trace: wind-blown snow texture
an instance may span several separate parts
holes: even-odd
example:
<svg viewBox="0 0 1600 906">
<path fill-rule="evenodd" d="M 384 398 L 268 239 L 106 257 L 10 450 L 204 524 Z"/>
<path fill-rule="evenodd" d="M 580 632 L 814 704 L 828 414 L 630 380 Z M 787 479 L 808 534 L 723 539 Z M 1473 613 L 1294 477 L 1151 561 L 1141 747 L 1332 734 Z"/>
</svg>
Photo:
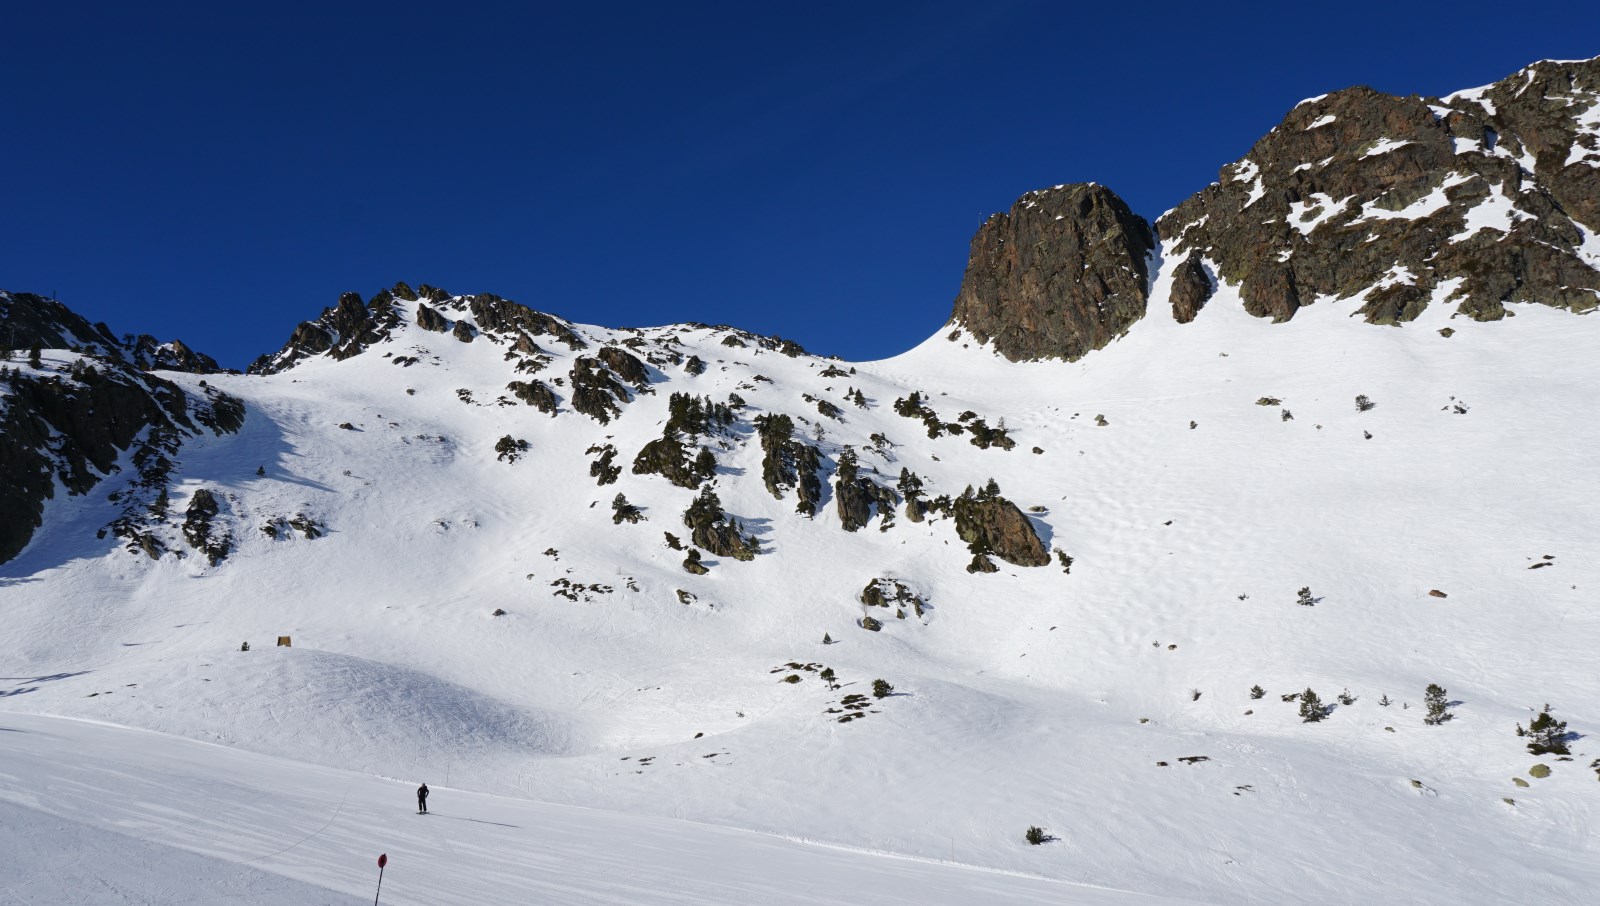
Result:
<svg viewBox="0 0 1600 906">
<path fill-rule="evenodd" d="M 584 347 L 541 334 L 534 354 L 474 318 L 468 300 L 395 301 L 387 334 L 344 360 L 313 354 L 272 375 L 162 374 L 192 394 L 207 385 L 246 403 L 243 430 L 186 440 L 172 474 L 170 512 L 181 515 L 202 487 L 221 503 L 211 529 L 234 539 L 226 559 L 146 557 L 99 538 L 120 474 L 82 498 L 57 494 L 30 545 L 3 569 L 0 701 L 0 802 L 25 827 L 138 864 L 169 856 L 200 884 L 235 884 L 259 902 L 341 902 L 361 894 L 376 851 L 409 851 L 432 880 L 393 878 L 395 902 L 526 902 L 530 893 L 570 902 L 898 902 L 1122 902 L 1100 888 L 1211 903 L 1491 903 L 1587 899 L 1600 881 L 1595 746 L 1600 620 L 1592 600 L 1600 522 L 1600 441 L 1594 421 L 1600 338 L 1592 318 L 1531 303 L 1490 324 L 1430 304 L 1405 327 L 1375 327 L 1354 316 L 1363 300 L 1320 300 L 1279 325 L 1250 315 L 1225 283 L 1191 324 L 1150 316 L 1081 362 L 1009 362 L 969 337 L 937 337 L 895 359 L 850 365 L 781 351 L 735 330 L 687 325 L 624 331 L 567 324 Z M 1052 552 L 1050 566 L 968 573 L 971 554 L 946 516 L 841 529 L 831 474 L 845 444 L 886 487 L 909 467 L 930 499 L 995 479 Z M 667 421 L 670 392 L 746 401 L 732 428 L 711 437 L 717 495 L 761 550 L 749 563 L 707 554 L 708 575 L 690 575 L 663 535 L 690 536 L 681 516 L 697 492 L 629 468 Z M 819 447 L 829 479 L 815 519 L 767 492 L 754 416 L 791 414 L 797 440 Z M 575 360 L 627 341 L 650 366 L 607 422 L 571 410 Z M 25 902 L 103 902 L 60 895 L 15 832 L 0 849 L 0 889 Z M 969 432 L 933 437 L 892 405 L 916 390 L 946 424 L 970 410 L 1017 443 L 980 450 Z M 1572 760 L 1530 755 L 1516 732 L 1547 701 L 1575 734 Z M 870 608 L 882 631 L 861 629 L 860 590 L 878 576 L 904 581 L 926 609 Z M 698 826 L 737 828 L 920 860 L 892 866 Z M 411 827 L 409 789 L 433 784 L 441 813 L 503 824 Z M 515 399 L 507 382 L 541 380 L 560 402 L 554 417 Z M 1448 688 L 1455 719 L 1425 727 L 1421 699 L 1430 682 Z M 227 745 L 228 752 L 169 738 L 24 715 L 62 715 Z M 1309 724 L 1285 696 L 1312 687 L 1334 710 Z M 675 837 L 722 857 L 675 874 Z M 1150 296 L 1157 313 L 1184 258 L 1160 259 Z M 616 448 L 617 482 L 599 487 L 589 469 L 604 444 Z M 333 815 L 321 842 L 255 862 Z M 980 894 L 935 860 L 992 869 Z M 621 491 L 646 519 L 614 524 L 611 501 Z M 738 865 L 747 855 L 774 873 L 764 890 Z M 181 551 L 180 516 L 152 529 Z M 506 435 L 529 445 L 513 462 L 495 450 Z M 606 887 L 633 869 L 661 883 Z M 1056 837 L 1040 847 L 1022 840 L 1031 824 Z M 257 800 L 284 795 L 281 815 Z M 878 677 L 897 692 L 871 698 Z"/>
</svg>

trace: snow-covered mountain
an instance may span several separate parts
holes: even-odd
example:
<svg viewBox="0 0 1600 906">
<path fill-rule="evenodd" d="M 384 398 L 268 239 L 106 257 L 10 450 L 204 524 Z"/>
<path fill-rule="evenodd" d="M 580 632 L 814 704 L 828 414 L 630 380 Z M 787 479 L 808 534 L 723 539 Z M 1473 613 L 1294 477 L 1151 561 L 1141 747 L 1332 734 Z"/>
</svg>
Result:
<svg viewBox="0 0 1600 906">
<path fill-rule="evenodd" d="M 1104 902 L 1095 887 L 1203 902 L 1492 903 L 1584 897 L 1600 880 L 1597 642 L 1600 450 L 1592 417 L 1599 370 L 1600 60 L 1537 64 L 1494 85 L 1442 99 L 1400 99 L 1357 88 L 1301 103 L 1239 163 L 1151 226 L 1103 186 L 1071 185 L 1029 194 L 980 229 L 949 326 L 916 348 L 886 361 L 849 363 L 810 355 L 791 342 L 698 323 L 625 330 L 574 323 L 497 296 L 399 284 L 367 298 L 351 292 L 239 375 L 182 346 L 115 335 L 36 295 L 0 293 L 13 340 L 0 415 L 2 708 L 133 726 L 307 764 L 460 790 L 713 824 L 1052 879 L 1061 902 Z M 38 792 L 42 770 L 0 773 L 0 801 L 136 837 L 154 814 L 121 824 Z M 368 883 L 289 854 L 256 867 L 350 895 Z M 1562 751 L 1532 754 L 1525 731 L 1545 706 L 1570 729 Z M 471 902 L 511 901 L 520 879 L 476 872 L 457 881 Z M 231 861 L 250 860 L 169 829 L 143 836 Z M 1425 723 L 1428 685 L 1442 686 L 1449 720 Z M 1020 887 L 992 892 L 995 902 L 1052 896 Z M 461 854 L 419 843 L 420 857 L 450 864 Z M 87 735 L 62 731 L 62 762 Z"/>
</svg>

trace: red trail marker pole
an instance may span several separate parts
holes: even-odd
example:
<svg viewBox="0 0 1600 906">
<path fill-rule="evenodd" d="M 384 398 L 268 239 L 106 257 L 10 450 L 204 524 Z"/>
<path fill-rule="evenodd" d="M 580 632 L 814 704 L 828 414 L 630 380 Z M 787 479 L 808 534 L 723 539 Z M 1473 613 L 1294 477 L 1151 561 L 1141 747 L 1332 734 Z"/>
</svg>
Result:
<svg viewBox="0 0 1600 906">
<path fill-rule="evenodd" d="M 375 893 L 374 906 L 378 906 L 378 898 L 381 893 L 381 883 L 384 869 L 387 862 L 387 854 L 380 854 L 377 861 L 380 870 L 377 887 L 377 892 Z"/>
</svg>

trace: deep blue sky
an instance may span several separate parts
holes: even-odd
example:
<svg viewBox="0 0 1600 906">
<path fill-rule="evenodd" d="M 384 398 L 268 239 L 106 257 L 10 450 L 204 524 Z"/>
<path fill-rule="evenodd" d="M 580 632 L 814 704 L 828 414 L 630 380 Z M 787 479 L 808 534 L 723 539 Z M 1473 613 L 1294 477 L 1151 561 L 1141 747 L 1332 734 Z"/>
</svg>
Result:
<svg viewBox="0 0 1600 906">
<path fill-rule="evenodd" d="M 112 329 L 178 337 L 235 368 L 283 342 L 294 326 L 353 288 L 367 295 L 400 279 L 461 293 L 489 291 L 580 321 L 629 327 L 693 319 L 792 337 L 814 351 L 857 359 L 896 354 L 934 332 L 948 316 L 974 229 L 1025 191 L 1061 182 L 1100 181 L 1151 219 L 1212 180 L 1301 98 L 1360 83 L 1397 94 L 1439 94 L 1496 80 L 1534 60 L 1600 54 L 1600 16 L 1491 3 L 960 3 L 474 4 L 10 4 L 1 15 L 0 287 L 48 293 Z"/>
</svg>

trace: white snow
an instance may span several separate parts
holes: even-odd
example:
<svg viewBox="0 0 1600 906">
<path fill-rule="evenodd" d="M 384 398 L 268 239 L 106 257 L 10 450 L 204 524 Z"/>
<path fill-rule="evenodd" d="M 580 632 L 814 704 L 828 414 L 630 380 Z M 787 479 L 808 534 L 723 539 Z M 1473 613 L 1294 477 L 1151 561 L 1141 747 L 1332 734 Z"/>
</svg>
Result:
<svg viewBox="0 0 1600 906">
<path fill-rule="evenodd" d="M 680 325 L 629 332 L 578 326 L 590 343 L 635 338 L 705 360 L 699 377 L 661 358 L 655 386 L 609 424 L 496 403 L 515 374 L 490 335 L 468 344 L 406 324 L 389 343 L 339 363 L 319 357 L 277 377 L 207 376 L 250 406 L 242 433 L 185 444 L 172 483 L 175 509 L 200 486 L 218 491 L 239 550 L 214 569 L 197 557 L 151 561 L 95 536 L 131 469 L 80 498 L 57 495 L 33 544 L 0 571 L 6 645 L 0 647 L 0 890 L 23 902 L 90 902 L 109 883 L 135 902 L 223 902 L 217 884 L 249 903 L 361 902 L 384 850 L 396 903 L 1124 902 L 1114 891 L 1210 903 L 1581 903 L 1600 881 L 1595 755 L 1600 625 L 1588 596 L 1600 573 L 1600 443 L 1590 414 L 1600 373 L 1600 322 L 1530 304 L 1492 325 L 1456 318 L 1438 295 L 1416 323 L 1384 330 L 1348 317 L 1360 301 L 1321 299 L 1282 325 L 1251 317 L 1225 284 L 1191 325 L 1169 317 L 1174 254 L 1156 272 L 1149 314 L 1118 341 L 1078 362 L 1009 363 L 947 327 L 908 353 L 825 379 L 827 360 L 722 344 L 726 331 Z M 940 495 L 993 479 L 1072 564 L 967 574 L 969 555 L 947 518 L 843 533 L 829 496 L 815 521 L 765 491 L 750 416 L 785 411 L 831 460 L 848 443 L 889 483 L 907 466 Z M 717 453 L 722 505 L 762 539 L 762 555 L 693 577 L 664 543 L 694 493 L 627 468 L 662 427 L 671 391 L 745 398 L 751 407 Z M 948 422 L 967 409 L 1008 426 L 1019 447 L 982 450 L 891 411 L 913 389 Z M 860 630 L 858 592 L 876 576 L 896 576 L 929 598 L 926 615 L 882 613 L 883 632 Z M 1546 701 L 1581 735 L 1571 763 L 1528 755 L 1513 728 Z M 1329 702 L 1346 687 L 1358 700 L 1309 725 L 1280 696 L 1311 686 Z M 303 512 L 326 521 L 327 537 L 272 540 L 259 530 L 266 519 Z M 899 691 L 850 724 L 828 711 L 881 676 Z M 1421 689 L 1436 681 L 1461 703 L 1446 726 L 1421 724 Z M 588 474 L 594 444 L 614 444 L 622 477 L 602 488 Z M 539 336 L 552 361 L 537 379 L 565 377 L 577 352 Z M 436 816 L 410 815 L 410 789 L 423 780 L 435 788 Z M 530 442 L 528 459 L 500 463 L 492 448 L 507 433 Z M 614 526 L 608 504 L 621 491 L 649 521 Z M 837 692 L 792 663 L 831 666 L 846 685 Z M 843 421 L 821 417 L 802 392 L 841 405 Z M 557 598 L 558 580 L 611 589 Z M 1030 824 L 1060 838 L 1037 848 L 1021 840 Z M 53 853 L 97 853 L 58 874 Z M 1555 774 L 1512 786 L 1539 760 Z M 1323 601 L 1296 607 L 1302 585 Z"/>
<path fill-rule="evenodd" d="M 1396 211 L 1380 207 L 1374 202 L 1368 202 L 1363 205 L 1359 220 L 1404 219 L 1413 220 L 1428 217 L 1445 209 L 1451 205 L 1446 190 L 1471 180 L 1472 176 L 1452 172 L 1436 187 L 1423 197 L 1401 209 Z"/>
<path fill-rule="evenodd" d="M 1310 235 L 1322 223 L 1341 212 L 1348 199 L 1337 201 L 1325 193 L 1315 193 L 1310 196 L 1310 200 L 1291 203 L 1289 218 L 1290 225 L 1305 235 Z"/>
<path fill-rule="evenodd" d="M 1235 164 L 1229 181 L 1246 181 L 1251 183 L 1249 196 L 1243 207 L 1247 208 L 1263 197 L 1265 190 L 1258 165 L 1252 160 L 1245 158 Z"/>
<path fill-rule="evenodd" d="M 1408 140 L 1404 141 L 1398 141 L 1387 137 L 1382 139 L 1366 152 L 1362 157 L 1370 157 L 1377 156 L 1391 152 L 1407 145 L 1414 144 L 1414 142 Z"/>
<path fill-rule="evenodd" d="M 1502 184 L 1492 184 L 1490 195 L 1466 211 L 1464 230 L 1452 237 L 1451 242 L 1460 241 L 1483 229 L 1495 230 L 1503 233 L 1509 232 L 1512 225 L 1518 221 L 1536 220 L 1535 216 L 1518 208 L 1505 193 Z"/>
<path fill-rule="evenodd" d="M 1337 116 L 1330 114 L 1326 114 L 1305 127 L 1307 131 L 1331 124 L 1337 120 Z"/>
</svg>

